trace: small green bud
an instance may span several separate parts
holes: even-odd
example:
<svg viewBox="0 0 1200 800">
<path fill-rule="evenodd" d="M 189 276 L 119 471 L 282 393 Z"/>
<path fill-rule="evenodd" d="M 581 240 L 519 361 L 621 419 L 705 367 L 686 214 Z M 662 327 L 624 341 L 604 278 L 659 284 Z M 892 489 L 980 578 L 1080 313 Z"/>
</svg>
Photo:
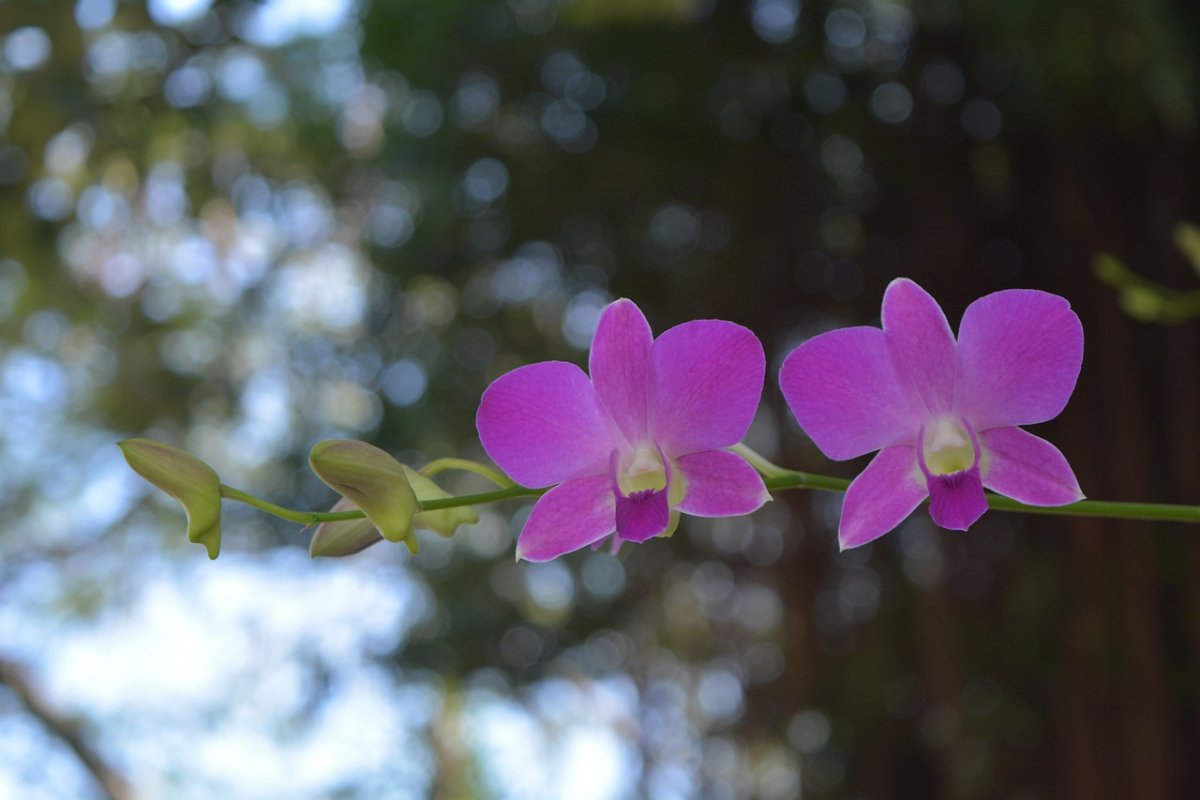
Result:
<svg viewBox="0 0 1200 800">
<path fill-rule="evenodd" d="M 310 543 L 310 556 L 315 557 L 340 557 L 352 555 L 384 539 L 370 519 L 364 519 L 324 522 L 319 525 Z M 472 524 L 478 522 L 478 514 L 473 507 L 465 506 L 438 510 L 417 512 L 413 520 L 413 528 L 432 530 L 445 538 L 451 536 L 460 524 Z M 453 497 L 432 480 L 407 466 L 400 465 L 417 499 L 423 501 Z M 348 511 L 356 508 L 354 503 L 344 497 L 330 510 L 334 512 Z"/>
<path fill-rule="evenodd" d="M 402 465 L 384 451 L 364 442 L 353 440 L 326 440 L 312 447 L 309 458 L 310 466 L 320 479 L 364 512 L 369 520 L 388 541 L 404 542 L 414 554 L 417 550 L 417 542 L 413 533 L 413 520 L 418 508 L 417 501 Z"/>
<path fill-rule="evenodd" d="M 431 530 L 443 537 L 451 537 L 460 524 L 476 524 L 480 520 L 477 512 L 472 506 L 461 506 L 444 509 L 421 511 L 415 516 L 414 527 Z M 418 500 L 423 502 L 431 500 L 449 498 L 453 495 L 445 491 L 432 480 L 407 466 L 402 466 Z"/>
<path fill-rule="evenodd" d="M 384 539 L 372 522 L 365 517 L 361 519 L 325 522 L 319 525 L 310 543 L 310 556 L 314 558 L 319 557 L 342 557 L 354 554 Z M 357 508 L 351 501 L 343 497 L 330 510 L 336 512 L 348 511 Z"/>
<path fill-rule="evenodd" d="M 183 506 L 188 520 L 187 534 L 190 541 L 204 545 L 211 560 L 218 557 L 220 546 L 221 489 L 219 477 L 211 467 L 190 453 L 166 444 L 145 438 L 132 438 L 118 443 L 129 466 L 143 478 L 175 499 Z"/>
</svg>

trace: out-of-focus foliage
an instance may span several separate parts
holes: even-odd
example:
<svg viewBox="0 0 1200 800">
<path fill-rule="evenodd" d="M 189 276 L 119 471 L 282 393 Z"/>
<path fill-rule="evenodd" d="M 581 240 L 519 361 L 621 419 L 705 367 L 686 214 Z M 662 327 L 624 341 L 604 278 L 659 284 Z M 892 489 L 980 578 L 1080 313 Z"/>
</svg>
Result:
<svg viewBox="0 0 1200 800">
<path fill-rule="evenodd" d="M 1200 289 L 1181 292 L 1140 276 L 1112 254 L 1103 253 L 1096 256 L 1092 264 L 1097 278 L 1118 290 L 1121 307 L 1131 316 L 1141 321 L 1175 324 L 1200 315 Z M 1200 227 L 1190 223 L 1180 223 L 1174 229 L 1173 239 L 1176 247 L 1200 277 Z"/>
<path fill-rule="evenodd" d="M 1166 285 L 1174 282 L 1165 224 L 1196 215 L 1195 166 L 1195 17 L 1176 2 L 1064 2 L 709 0 L 374 0 L 33 0 L 0 3 L 0 576 L 0 656 L 27 662 L 50 698 L 87 721 L 81 733 L 147 797 L 826 797 L 1165 796 L 1194 787 L 1188 736 L 1194 736 L 1194 551 L 1147 534 L 991 515 L 966 537 L 936 532 L 920 514 L 877 546 L 836 554 L 836 496 L 781 497 L 750 519 L 687 522 L 673 539 L 620 553 L 583 552 L 547 565 L 512 563 L 512 543 L 528 504 L 489 507 L 451 540 L 422 532 L 419 557 L 386 543 L 334 564 L 309 562 L 299 530 L 226 506 L 222 559 L 210 565 L 182 536 L 178 508 L 147 493 L 112 443 L 132 434 L 169 440 L 199 455 L 228 482 L 295 507 L 327 509 L 335 498 L 302 464 L 319 439 L 367 438 L 407 465 L 454 454 L 482 459 L 472 420 L 487 381 L 533 359 L 583 360 L 597 313 L 614 296 L 635 296 L 657 330 L 696 316 L 734 319 L 757 330 L 776 365 L 791 344 L 837 325 L 869 322 L 888 279 L 905 273 L 938 290 L 953 318 L 974 295 L 1019 284 L 1069 295 L 1090 337 L 1080 390 L 1057 435 L 1090 495 L 1195 500 L 1187 341 L 1135 339 L 1086 265 L 1097 250 L 1117 252 Z M 78 797 L 95 790 L 68 751 L 7 693 L 0 696 L 0 794 Z M 830 470 L 769 392 L 748 443 L 790 467 Z"/>
</svg>

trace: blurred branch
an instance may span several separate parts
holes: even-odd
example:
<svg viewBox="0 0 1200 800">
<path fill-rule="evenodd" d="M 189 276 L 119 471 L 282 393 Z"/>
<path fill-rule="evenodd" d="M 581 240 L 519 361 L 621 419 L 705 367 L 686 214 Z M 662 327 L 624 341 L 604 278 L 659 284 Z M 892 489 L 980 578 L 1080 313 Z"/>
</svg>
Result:
<svg viewBox="0 0 1200 800">
<path fill-rule="evenodd" d="M 1200 290 L 1180 292 L 1139 275 L 1114 256 L 1107 253 L 1099 253 L 1093 260 L 1093 272 L 1099 280 L 1117 289 L 1120 306 L 1125 312 L 1139 321 L 1175 324 L 1200 315 Z M 1200 227 L 1186 222 L 1176 226 L 1172 235 L 1175 245 L 1188 260 L 1195 272 L 1200 276 Z"/>
<path fill-rule="evenodd" d="M 84 739 L 76 722 L 60 712 L 36 689 L 20 664 L 0 657 L 0 681 L 10 689 L 27 711 L 43 723 L 48 730 L 67 745 L 97 782 L 108 800 L 130 800 L 134 795 L 125 778 L 102 758 Z"/>
</svg>

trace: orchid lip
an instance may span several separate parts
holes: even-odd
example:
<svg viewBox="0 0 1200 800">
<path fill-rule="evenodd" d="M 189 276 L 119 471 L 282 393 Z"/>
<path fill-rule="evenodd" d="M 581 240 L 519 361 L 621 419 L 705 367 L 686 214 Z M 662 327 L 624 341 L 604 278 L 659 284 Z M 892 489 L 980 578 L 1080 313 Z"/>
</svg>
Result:
<svg viewBox="0 0 1200 800">
<path fill-rule="evenodd" d="M 987 509 L 979 467 L 981 459 L 980 445 L 973 428 L 966 419 L 959 417 L 960 426 L 951 420 L 938 421 L 927 443 L 924 428 L 921 429 L 917 451 L 919 465 L 925 477 L 930 499 L 930 513 L 935 522 L 944 529 L 967 530 Z M 968 443 L 962 440 L 963 432 L 969 440 L 969 455 L 967 449 Z"/>
<path fill-rule="evenodd" d="M 671 488 L 671 467 L 661 448 L 655 445 L 656 454 L 644 446 L 635 451 L 631 465 L 619 470 L 622 457 L 616 449 L 610 455 L 610 474 L 615 501 L 615 521 L 617 538 L 641 542 L 659 534 L 668 527 L 670 519 L 670 505 L 668 493 Z M 628 492 L 622 485 L 623 480 L 633 486 Z"/>
</svg>

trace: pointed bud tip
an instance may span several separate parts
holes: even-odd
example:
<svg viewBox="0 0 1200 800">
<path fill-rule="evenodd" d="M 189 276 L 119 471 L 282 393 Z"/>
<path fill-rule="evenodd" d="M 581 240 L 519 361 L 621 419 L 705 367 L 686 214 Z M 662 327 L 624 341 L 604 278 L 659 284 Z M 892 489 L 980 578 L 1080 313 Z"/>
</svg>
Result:
<svg viewBox="0 0 1200 800">
<path fill-rule="evenodd" d="M 150 439 L 134 437 L 117 442 L 128 465 L 145 480 L 174 498 L 183 507 L 187 517 L 187 535 L 190 541 L 204 545 L 211 560 L 218 557 L 220 546 L 221 485 L 217 473 L 206 463 L 187 451 Z"/>
</svg>

